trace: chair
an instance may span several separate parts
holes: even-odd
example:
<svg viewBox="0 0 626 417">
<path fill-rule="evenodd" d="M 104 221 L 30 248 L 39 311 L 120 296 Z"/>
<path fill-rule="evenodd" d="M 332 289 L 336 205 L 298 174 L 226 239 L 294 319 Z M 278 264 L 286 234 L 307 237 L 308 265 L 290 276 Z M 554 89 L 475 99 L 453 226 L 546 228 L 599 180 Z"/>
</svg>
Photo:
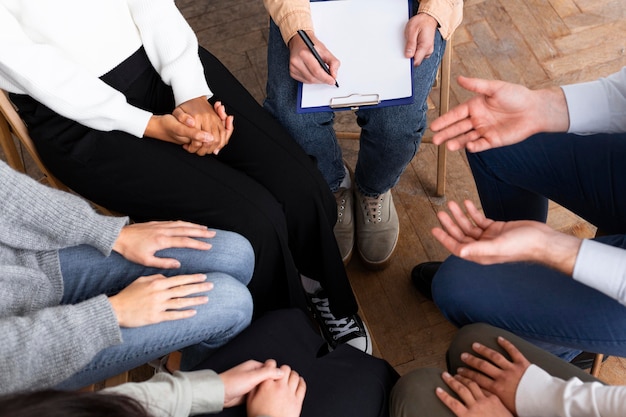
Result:
<svg viewBox="0 0 626 417">
<path fill-rule="evenodd" d="M 22 147 L 26 150 L 38 168 L 43 174 L 47 183 L 51 186 L 61 190 L 68 191 L 68 188 L 52 175 L 43 164 L 31 139 L 24 123 L 16 111 L 7 94 L 4 90 L 0 90 L 0 144 L 6 156 L 7 162 L 11 167 L 20 172 L 27 173 L 24 161 L 21 156 L 14 141 L 13 137 L 17 138 Z"/>
<path fill-rule="evenodd" d="M 447 112 L 450 106 L 450 85 L 451 71 L 452 49 L 452 37 L 447 42 L 446 48 L 441 63 L 437 82 L 434 87 L 439 89 L 439 117 Z M 445 190 L 447 148 L 444 146 L 437 146 L 437 168 L 436 191 L 436 196 L 444 196 Z M 337 139 L 359 139 L 361 133 L 353 132 L 337 131 Z M 423 143 L 432 143 L 432 134 L 425 134 L 422 140 Z"/>
</svg>

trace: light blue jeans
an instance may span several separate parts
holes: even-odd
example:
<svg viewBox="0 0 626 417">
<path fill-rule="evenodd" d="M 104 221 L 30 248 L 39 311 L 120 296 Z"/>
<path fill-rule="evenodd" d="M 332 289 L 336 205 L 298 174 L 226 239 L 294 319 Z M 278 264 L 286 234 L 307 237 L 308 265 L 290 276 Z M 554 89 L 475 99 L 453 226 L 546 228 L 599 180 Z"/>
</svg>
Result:
<svg viewBox="0 0 626 417">
<path fill-rule="evenodd" d="M 369 196 L 376 196 L 389 190 L 397 183 L 401 175 L 418 150 L 426 126 L 427 98 L 434 82 L 445 47 L 445 42 L 437 30 L 435 40 L 435 49 L 430 58 L 424 60 L 421 65 L 413 68 L 413 83 L 414 103 L 407 105 L 393 106 L 369 109 L 364 108 L 356 111 L 357 122 L 361 129 L 360 146 L 355 173 L 355 181 L 362 194 Z M 289 74 L 289 51 L 282 38 L 276 24 L 271 21 L 268 45 L 268 77 L 264 107 L 281 123 L 308 154 L 317 160 L 318 167 L 333 193 L 338 189 L 345 175 L 342 153 L 333 128 L 334 112 L 297 113 L 297 82 Z"/>
<path fill-rule="evenodd" d="M 206 357 L 213 349 L 223 345 L 249 325 L 253 309 L 251 296 L 246 286 L 251 278 L 254 266 L 254 253 L 248 241 L 236 233 L 217 230 L 216 237 L 206 240 L 213 245 L 209 251 L 174 248 L 157 252 L 158 256 L 178 258 L 182 265 L 179 269 L 167 270 L 146 267 L 130 262 L 114 251 L 108 258 L 91 246 L 83 245 L 60 250 L 59 255 L 64 285 L 62 304 L 74 304 L 101 294 L 114 295 L 139 277 L 156 274 L 168 276 L 196 273 L 206 273 L 207 281 L 214 282 L 214 288 L 207 293 L 209 300 L 207 304 L 195 307 L 197 314 L 191 318 L 166 322 L 135 328 L 121 328 L 123 343 L 103 350 L 81 371 L 58 386 L 62 389 L 76 389 L 110 377 L 177 350 L 183 350 L 181 369 L 189 369 Z"/>
</svg>

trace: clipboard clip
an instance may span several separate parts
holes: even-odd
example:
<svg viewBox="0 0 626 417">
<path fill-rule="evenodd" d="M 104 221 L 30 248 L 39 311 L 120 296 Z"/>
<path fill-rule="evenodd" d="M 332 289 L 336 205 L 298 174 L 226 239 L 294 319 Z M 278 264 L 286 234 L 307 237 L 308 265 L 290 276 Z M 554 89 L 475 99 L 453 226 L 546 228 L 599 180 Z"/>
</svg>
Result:
<svg viewBox="0 0 626 417">
<path fill-rule="evenodd" d="M 361 94 L 355 93 L 347 96 L 339 97 L 335 97 L 331 98 L 329 107 L 334 109 L 339 108 L 345 108 L 349 107 L 353 110 L 358 110 L 360 106 L 376 105 L 380 104 L 380 99 L 379 94 Z"/>
</svg>

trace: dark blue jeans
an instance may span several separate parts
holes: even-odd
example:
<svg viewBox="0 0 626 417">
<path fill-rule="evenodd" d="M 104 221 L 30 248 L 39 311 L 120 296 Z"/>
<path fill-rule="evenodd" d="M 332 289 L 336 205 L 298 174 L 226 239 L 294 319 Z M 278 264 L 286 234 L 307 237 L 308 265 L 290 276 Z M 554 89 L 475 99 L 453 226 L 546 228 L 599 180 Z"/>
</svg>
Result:
<svg viewBox="0 0 626 417">
<path fill-rule="evenodd" d="M 439 270 L 433 283 L 433 298 L 446 317 L 457 326 L 478 322 L 486 322 L 519 335 L 567 360 L 571 359 L 581 350 L 626 356 L 626 307 L 605 295 L 549 268 L 528 264 L 510 264 L 482 266 L 450 256 Z M 467 154 L 476 183 L 482 206 L 487 217 L 498 220 L 532 219 L 545 222 L 547 216 L 548 200 L 552 200 L 572 211 L 611 235 L 597 239 L 613 246 L 626 248 L 626 134 L 607 134 L 584 136 L 569 134 L 538 134 L 519 144 L 474 154 Z"/>
</svg>

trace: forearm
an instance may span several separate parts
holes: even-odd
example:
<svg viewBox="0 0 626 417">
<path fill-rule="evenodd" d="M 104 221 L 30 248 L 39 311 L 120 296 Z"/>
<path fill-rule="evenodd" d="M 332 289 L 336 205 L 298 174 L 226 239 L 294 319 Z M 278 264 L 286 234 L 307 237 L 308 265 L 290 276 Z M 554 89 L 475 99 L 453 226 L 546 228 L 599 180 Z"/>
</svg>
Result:
<svg viewBox="0 0 626 417">
<path fill-rule="evenodd" d="M 551 376 L 535 365 L 531 365 L 527 370 L 521 380 L 516 393 L 516 407 L 519 417 L 527 417 L 540 415 L 566 417 L 616 417 L 624 415 L 626 396 L 626 387 L 620 386 L 606 386 L 598 382 L 588 383 L 582 383 L 578 378 L 573 378 L 567 381 Z"/>
<path fill-rule="evenodd" d="M 567 104 L 563 90 L 559 87 L 545 88 L 547 89 L 536 90 L 532 92 L 531 120 L 536 120 L 533 124 L 537 130 L 531 133 L 549 132 L 567 132 L 570 122 Z"/>
<path fill-rule="evenodd" d="M 529 256 L 532 260 L 538 262 L 563 273 L 569 276 L 573 275 L 574 268 L 582 240 L 574 236 L 568 235 L 551 229 L 545 233 L 548 235 L 539 243 L 539 247 L 533 249 Z"/>
</svg>

